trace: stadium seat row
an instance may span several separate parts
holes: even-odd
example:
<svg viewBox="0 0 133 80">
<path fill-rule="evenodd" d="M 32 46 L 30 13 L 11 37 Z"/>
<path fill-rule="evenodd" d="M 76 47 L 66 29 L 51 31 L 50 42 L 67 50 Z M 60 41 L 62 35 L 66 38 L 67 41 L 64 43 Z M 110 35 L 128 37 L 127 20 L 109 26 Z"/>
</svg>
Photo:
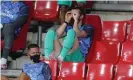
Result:
<svg viewBox="0 0 133 80">
<path fill-rule="evenodd" d="M 92 59 L 90 62 L 91 63 L 109 63 L 113 64 L 120 63 L 133 63 L 133 39 L 132 41 L 133 37 L 133 22 L 130 22 L 130 34 L 129 32 L 128 36 L 126 32 L 127 28 L 126 29 L 127 25 L 126 26 L 127 22 L 123 21 L 119 22 L 113 21 L 105 21 L 103 22 L 102 35 L 102 39 L 100 41 L 96 41 L 96 42 L 93 53 L 89 53 L 89 54 L 93 54 Z M 128 37 L 126 39 L 126 34 Z"/>
<path fill-rule="evenodd" d="M 88 70 L 87 71 L 86 80 L 133 80 L 133 23 L 132 21 L 126 22 L 128 21 L 104 21 L 103 24 L 102 31 L 102 35 L 101 40 L 97 41 L 96 40 L 95 47 L 92 49 L 94 50 L 93 53 L 88 53 L 93 55 L 90 62 L 89 60 Z M 129 28 L 129 32 L 127 31 L 128 29 Z M 104 73 L 105 71 L 105 75 Z M 129 26 L 128 25 L 129 23 Z M 93 67 L 90 67 L 91 66 Z"/>
<path fill-rule="evenodd" d="M 123 42 L 126 41 L 133 41 L 133 21 L 103 21 L 102 34 L 102 40 L 111 41 Z M 126 30 L 131 30 L 129 32 Z M 129 24 L 129 28 L 128 26 Z"/>
<path fill-rule="evenodd" d="M 56 61 L 44 61 L 49 64 L 51 69 L 52 69 L 52 80 L 133 80 L 133 64 L 118 64 L 115 66 L 112 64 L 92 64 L 94 63 L 88 64 L 83 63 L 67 62 L 62 62 L 60 66 L 58 68 L 57 63 Z"/>
</svg>

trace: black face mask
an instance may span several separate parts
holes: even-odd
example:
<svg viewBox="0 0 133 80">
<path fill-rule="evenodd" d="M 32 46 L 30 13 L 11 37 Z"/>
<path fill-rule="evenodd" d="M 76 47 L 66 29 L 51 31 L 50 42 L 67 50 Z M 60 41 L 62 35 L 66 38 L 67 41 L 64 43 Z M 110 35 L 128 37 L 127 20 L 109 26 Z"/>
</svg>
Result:
<svg viewBox="0 0 133 80">
<path fill-rule="evenodd" d="M 33 60 L 34 63 L 39 63 L 40 61 L 40 55 L 33 55 L 35 56 L 30 56 L 30 59 Z"/>
</svg>

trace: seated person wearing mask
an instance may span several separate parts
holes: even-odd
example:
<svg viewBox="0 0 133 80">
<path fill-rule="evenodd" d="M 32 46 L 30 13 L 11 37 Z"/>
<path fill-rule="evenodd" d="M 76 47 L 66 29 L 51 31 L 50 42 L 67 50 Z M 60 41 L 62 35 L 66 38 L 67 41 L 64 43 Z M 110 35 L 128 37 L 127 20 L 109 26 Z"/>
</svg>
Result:
<svg viewBox="0 0 133 80">
<path fill-rule="evenodd" d="M 1 3 L 1 11 L 0 15 L 1 17 L 1 21 L 0 25 L 1 23 L 2 32 L 2 36 L 4 39 L 4 45 L 3 52 L 1 60 L 0 58 L 1 63 L 0 65 L 2 69 L 6 69 L 7 67 L 7 61 L 10 50 L 12 48 L 13 42 L 16 37 L 17 36 L 18 36 L 21 30 L 21 29 L 27 20 L 28 19 L 29 11 L 29 7 L 22 1 L 8 1 L 2 0 Z"/>
<path fill-rule="evenodd" d="M 88 51 L 91 46 L 93 34 L 93 27 L 90 25 L 84 24 L 83 19 L 84 21 L 85 15 L 85 11 L 78 7 L 76 7 L 66 13 L 65 20 L 63 24 L 58 28 L 56 32 L 54 30 L 50 29 L 47 33 L 45 37 L 44 44 L 44 51 L 45 59 L 48 60 L 56 60 L 56 59 L 60 61 L 65 61 L 80 62 L 84 62 L 88 53 Z M 66 36 L 64 40 L 63 45 L 61 45 L 61 43 L 59 41 L 60 38 L 64 36 Z"/>
<path fill-rule="evenodd" d="M 51 70 L 48 64 L 45 63 L 40 61 L 40 50 L 38 45 L 34 44 L 30 44 L 28 47 L 28 56 L 30 60 L 29 59 L 29 63 L 24 65 L 22 74 L 21 75 L 21 76 L 27 74 L 25 75 L 30 76 L 28 77 L 32 80 L 52 80 L 51 71 Z M 22 80 L 23 77 L 21 77 L 21 80 Z"/>
</svg>

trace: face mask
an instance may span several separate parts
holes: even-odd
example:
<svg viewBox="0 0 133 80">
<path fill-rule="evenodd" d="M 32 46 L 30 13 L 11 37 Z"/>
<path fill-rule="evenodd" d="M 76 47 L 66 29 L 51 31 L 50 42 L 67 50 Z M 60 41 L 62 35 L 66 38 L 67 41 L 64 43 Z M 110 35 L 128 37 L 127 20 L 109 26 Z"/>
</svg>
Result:
<svg viewBox="0 0 133 80">
<path fill-rule="evenodd" d="M 30 59 L 33 60 L 34 63 L 39 63 L 40 61 L 40 55 L 33 55 L 35 56 L 30 56 Z"/>
</svg>

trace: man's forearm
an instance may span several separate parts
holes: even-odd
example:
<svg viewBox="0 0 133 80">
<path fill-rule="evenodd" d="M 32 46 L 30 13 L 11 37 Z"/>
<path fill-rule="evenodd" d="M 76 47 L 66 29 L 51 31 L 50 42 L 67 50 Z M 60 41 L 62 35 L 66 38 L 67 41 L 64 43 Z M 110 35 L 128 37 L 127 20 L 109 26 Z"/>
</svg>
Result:
<svg viewBox="0 0 133 80">
<path fill-rule="evenodd" d="M 80 36 L 81 31 L 80 30 L 78 26 L 78 21 L 75 21 L 74 24 L 73 28 L 77 35 L 78 36 Z"/>
<path fill-rule="evenodd" d="M 57 29 L 57 34 L 59 38 L 64 34 L 65 30 L 65 29 L 67 25 L 68 24 L 64 23 Z"/>
</svg>

